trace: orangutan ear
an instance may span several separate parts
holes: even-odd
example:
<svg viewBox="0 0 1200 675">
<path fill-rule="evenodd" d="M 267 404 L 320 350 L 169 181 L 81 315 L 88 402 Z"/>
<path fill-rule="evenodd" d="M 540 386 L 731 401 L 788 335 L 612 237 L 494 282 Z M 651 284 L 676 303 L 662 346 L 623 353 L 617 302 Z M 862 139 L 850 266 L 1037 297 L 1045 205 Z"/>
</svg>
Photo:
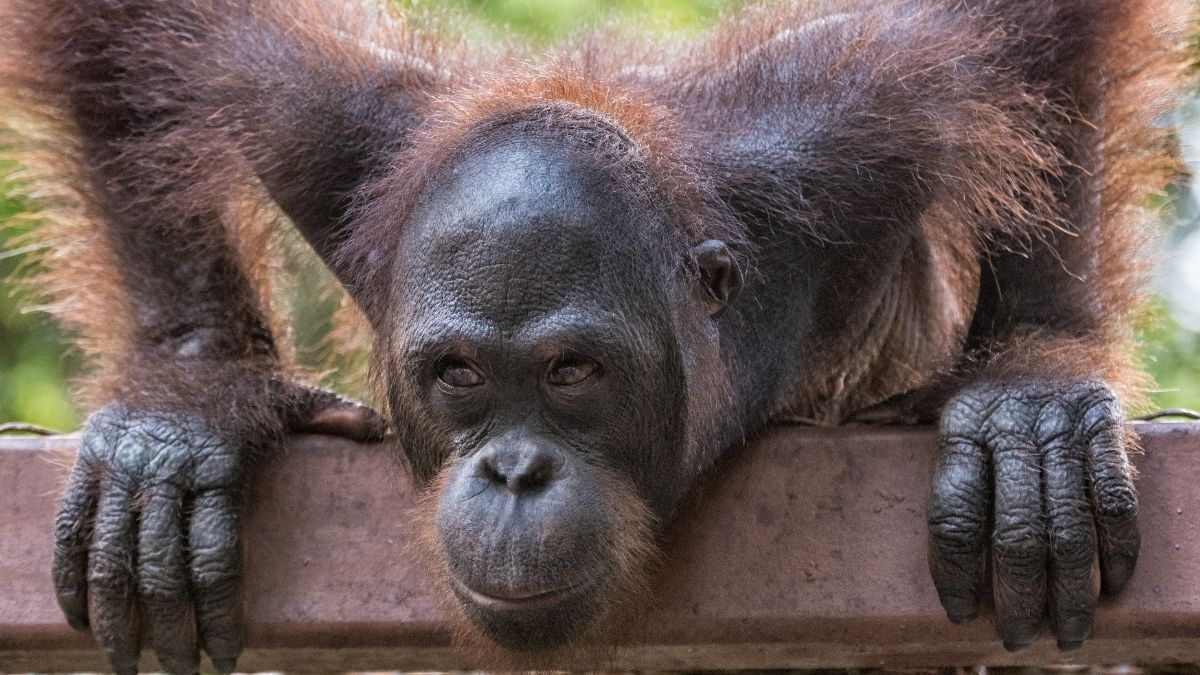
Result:
<svg viewBox="0 0 1200 675">
<path fill-rule="evenodd" d="M 737 297 L 743 287 L 743 276 L 737 261 L 725 243 L 718 240 L 707 240 L 694 247 L 691 251 L 691 257 L 700 274 L 700 281 L 703 285 L 709 306 L 710 316 L 715 317 L 721 314 Z"/>
</svg>

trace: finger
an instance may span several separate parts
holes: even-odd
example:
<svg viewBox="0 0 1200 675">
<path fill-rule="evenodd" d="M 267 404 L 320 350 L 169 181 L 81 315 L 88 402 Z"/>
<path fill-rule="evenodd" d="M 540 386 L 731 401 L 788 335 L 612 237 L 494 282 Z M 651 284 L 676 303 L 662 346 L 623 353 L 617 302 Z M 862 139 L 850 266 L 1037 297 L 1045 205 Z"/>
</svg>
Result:
<svg viewBox="0 0 1200 675">
<path fill-rule="evenodd" d="M 376 411 L 359 403 L 346 399 L 332 392 L 315 388 L 303 387 L 299 392 L 296 406 L 292 416 L 291 430 L 304 433 L 314 433 L 338 436 L 361 442 L 382 440 L 386 435 L 388 430 L 386 422 Z"/>
<path fill-rule="evenodd" d="M 1045 608 L 1047 557 L 1041 488 L 1040 461 L 1035 449 L 1013 436 L 1002 436 L 996 440 L 992 452 L 995 474 L 994 528 L 992 540 L 994 591 L 999 632 L 1006 649 L 1013 651 L 1029 645 L 1038 631 Z"/>
<path fill-rule="evenodd" d="M 1051 617 L 1060 650 L 1077 649 L 1090 634 L 1093 626 L 1095 606 L 1093 563 L 1096 551 L 1095 531 L 1087 494 L 1085 450 L 1073 442 L 1056 442 L 1043 452 L 1043 463 L 1050 560 Z"/>
<path fill-rule="evenodd" d="M 357 404 L 350 404 L 339 407 L 329 407 L 316 411 L 305 421 L 301 421 L 293 430 L 302 433 L 314 433 L 341 437 L 360 442 L 380 441 L 387 435 L 387 423 L 373 409 Z"/>
<path fill-rule="evenodd" d="M 241 552 L 239 543 L 237 523 L 239 500 L 227 490 L 210 490 L 196 496 L 189 523 L 189 540 L 191 548 L 190 570 L 196 616 L 201 643 L 219 672 L 232 672 L 243 646 L 244 624 L 240 599 Z"/>
<path fill-rule="evenodd" d="M 89 626 L 87 584 L 88 549 L 96 503 L 94 494 L 95 488 L 90 465 L 81 459 L 77 459 L 70 476 L 56 519 L 52 575 L 58 603 L 71 627 L 77 630 L 87 630 Z"/>
<path fill-rule="evenodd" d="M 137 528 L 134 491 L 129 481 L 102 476 L 92 543 L 89 553 L 88 580 L 93 602 L 93 631 L 111 666 L 118 673 L 136 673 L 140 646 L 137 630 L 136 598 L 133 576 L 134 563 L 132 553 L 135 549 Z"/>
<path fill-rule="evenodd" d="M 1126 450 L 1125 433 L 1119 421 L 1114 420 L 1100 429 L 1091 439 L 1089 464 L 1093 507 L 1096 519 L 1101 576 L 1101 591 L 1106 594 L 1118 593 L 1130 578 L 1136 566 L 1141 537 L 1137 526 L 1138 499 Z"/>
<path fill-rule="evenodd" d="M 168 672 L 190 674 L 198 671 L 199 658 L 195 627 L 189 600 L 189 576 L 186 570 L 183 547 L 181 495 L 176 487 L 164 484 L 154 487 L 146 497 L 141 518 L 138 552 L 138 580 L 143 610 L 147 619 L 151 644 L 163 668 Z"/>
<path fill-rule="evenodd" d="M 989 463 L 980 448 L 970 441 L 960 438 L 946 438 L 941 441 L 935 477 L 927 512 L 930 537 L 929 564 L 939 598 L 951 621 L 961 623 L 976 615 L 982 590 L 986 559 L 985 555 L 991 496 Z"/>
</svg>

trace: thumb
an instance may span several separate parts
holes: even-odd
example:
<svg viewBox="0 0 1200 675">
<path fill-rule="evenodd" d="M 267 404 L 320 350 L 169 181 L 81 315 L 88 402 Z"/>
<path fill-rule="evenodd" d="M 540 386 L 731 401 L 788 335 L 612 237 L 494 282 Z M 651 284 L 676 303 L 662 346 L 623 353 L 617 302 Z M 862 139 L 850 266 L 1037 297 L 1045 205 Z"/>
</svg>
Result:
<svg viewBox="0 0 1200 675">
<path fill-rule="evenodd" d="M 341 437 L 360 442 L 371 442 L 383 440 L 389 433 L 388 423 L 379 413 L 367 406 L 331 391 L 298 383 L 292 382 L 285 385 L 288 390 L 281 399 L 288 402 L 286 418 L 289 431 L 299 433 L 314 433 Z"/>
</svg>

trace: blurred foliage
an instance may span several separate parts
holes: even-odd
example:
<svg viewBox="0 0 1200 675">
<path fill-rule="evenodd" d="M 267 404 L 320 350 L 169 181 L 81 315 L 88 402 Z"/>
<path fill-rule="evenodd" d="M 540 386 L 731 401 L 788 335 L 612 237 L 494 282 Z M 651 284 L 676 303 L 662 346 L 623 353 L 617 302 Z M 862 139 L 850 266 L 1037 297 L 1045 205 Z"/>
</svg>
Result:
<svg viewBox="0 0 1200 675">
<path fill-rule="evenodd" d="M 728 4 L 726 0 L 416 0 L 397 0 L 404 9 L 450 15 L 454 27 L 470 39 L 520 39 L 542 47 L 576 31 L 606 23 L 635 23 L 640 30 L 694 32 L 711 23 Z M 65 345 L 61 332 L 21 293 L 18 283 L 0 283 L 0 421 L 21 420 L 64 429 L 76 427 L 80 412 L 72 405 L 67 382 L 81 372 L 81 359 Z M 1143 357 L 1160 386 L 1153 400 L 1160 407 L 1200 407 L 1200 334 L 1187 330 L 1172 320 L 1172 310 L 1164 300 L 1147 311 Z M 336 300 L 310 290 L 328 282 L 328 273 L 315 269 L 310 260 L 288 264 L 294 282 L 289 302 L 296 307 L 297 318 L 294 336 L 302 362 L 319 362 L 329 352 L 321 337 L 328 325 L 328 317 Z M 22 201 L 0 183 L 0 278 L 8 278 L 22 262 L 29 221 L 17 216 L 25 211 Z M 1196 199 L 1194 191 L 1178 190 L 1169 221 L 1182 223 L 1169 238 L 1168 250 L 1181 242 L 1185 233 L 1196 230 Z M 1162 283 L 1173 284 L 1172 275 L 1164 274 Z M 341 385 L 335 373 L 326 379 Z"/>
<path fill-rule="evenodd" d="M 34 310 L 29 294 L 23 292 L 18 283 L 0 282 L 0 422 L 18 420 L 40 424 L 54 428 L 69 429 L 75 426 L 79 414 L 71 402 L 67 382 L 80 370 L 80 360 L 74 350 L 67 349 L 62 335 L 45 314 Z M 0 279 L 9 279 L 23 261 L 28 250 L 24 237 L 33 223 L 17 216 L 25 212 L 25 204 L 19 199 L 9 195 L 13 192 L 0 183 Z M 7 174 L 11 167 L 0 166 L 0 175 Z"/>
<path fill-rule="evenodd" d="M 458 17 L 465 16 L 476 32 L 488 32 L 494 37 L 517 36 L 535 45 L 546 45 L 582 29 L 610 22 L 625 23 L 636 22 L 639 28 L 659 31 L 692 32 L 708 26 L 729 4 L 728 0 L 444 0 L 437 2 L 406 0 L 403 5 L 416 7 L 431 6 L 437 11 L 451 10 Z"/>
<path fill-rule="evenodd" d="M 1181 408 L 1200 409 L 1200 333 L 1190 331 L 1180 326 L 1173 321 L 1168 310 L 1161 301 L 1153 305 L 1149 312 L 1149 327 L 1141 332 L 1142 358 L 1157 385 L 1151 396 L 1153 403 L 1159 408 Z"/>
<path fill-rule="evenodd" d="M 1194 175 L 1189 183 L 1169 190 L 1162 211 L 1161 267 L 1156 278 L 1157 298 L 1149 307 L 1140 331 L 1141 357 L 1156 384 L 1152 397 L 1153 403 L 1160 408 L 1187 408 L 1200 410 L 1200 282 L 1200 199 L 1200 183 Z M 1200 99 L 1194 97 L 1185 108 L 1194 112 L 1179 118 L 1184 161 L 1193 172 L 1200 170 L 1196 155 L 1200 150 L 1200 115 L 1195 114 Z"/>
</svg>

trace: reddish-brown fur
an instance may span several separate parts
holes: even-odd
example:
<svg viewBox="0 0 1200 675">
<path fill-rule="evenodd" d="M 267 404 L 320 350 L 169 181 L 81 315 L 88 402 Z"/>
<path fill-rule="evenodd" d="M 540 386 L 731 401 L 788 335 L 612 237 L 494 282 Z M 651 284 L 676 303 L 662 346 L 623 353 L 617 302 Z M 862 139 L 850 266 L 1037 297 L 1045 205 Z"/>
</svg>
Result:
<svg viewBox="0 0 1200 675">
<path fill-rule="evenodd" d="M 859 2 L 819 2 L 790 9 L 772 5 L 749 9 L 691 48 L 679 49 L 627 38 L 619 50 L 586 39 L 534 66 L 513 56 L 499 59 L 500 73 L 485 71 L 461 53 L 393 22 L 375 22 L 316 3 L 256 3 L 250 14 L 302 34 L 296 71 L 334 72 L 367 79 L 379 76 L 369 49 L 390 50 L 412 57 L 415 66 L 390 76 L 420 100 L 441 91 L 412 154 L 426 159 L 388 181 L 409 181 L 411 189 L 464 130 L 484 118 L 533 104 L 576 105 L 610 117 L 641 145 L 669 185 L 664 191 L 681 201 L 704 202 L 716 187 L 697 182 L 688 168 L 700 140 L 664 108 L 659 80 L 641 74 L 665 71 L 673 81 L 702 82 L 730 64 L 741 71 L 724 98 L 756 95 L 759 51 L 782 48 L 771 42 L 785 26 L 803 26 L 814 18 L 862 9 Z M 22 173 L 48 220 L 37 236 L 54 243 L 41 261 L 41 284 L 53 312 L 73 328 L 99 373 L 87 379 L 92 405 L 110 398 L 118 386 L 121 359 L 129 357 L 132 314 L 110 243 L 96 223 L 107 207 L 95 200 L 75 127 L 60 97 L 74 91 L 65 54 L 56 49 L 81 18 L 65 7 L 13 0 L 5 7 L 7 56 L 2 63 L 13 128 L 18 129 Z M 1098 358 L 1088 375 L 1102 375 L 1132 400 L 1141 381 L 1129 355 L 1130 322 L 1140 301 L 1148 237 L 1141 196 L 1161 186 L 1173 167 L 1165 145 L 1168 131 L 1154 121 L 1170 102 L 1164 95 L 1177 85 L 1183 63 L 1173 55 L 1182 19 L 1178 4 L 1143 2 L 1082 3 L 1065 17 L 1041 18 L 1050 27 L 1072 20 L 1083 39 L 1071 61 L 1104 71 L 1103 120 L 1089 120 L 1103 130 L 1103 191 L 1095 228 L 1099 269 L 1088 285 L 1096 300 L 1092 338 L 1080 338 Z M 1023 88 L 1000 72 L 990 81 L 920 85 L 930 95 L 956 96 L 960 87 L 994 86 L 983 106 L 972 102 L 959 119 L 892 119 L 885 138 L 854 137 L 856 143 L 890 142 L 903 125 L 940 142 L 960 143 L 963 163 L 935 179 L 946 198 L 925 219 L 932 255 L 954 270 L 975 253 L 962 247 L 969 237 L 985 248 L 1026 250 L 1054 230 L 1082 227 L 1052 205 L 1045 178 L 1061 174 L 1072 161 L 1029 132 L 1035 119 L 1052 139 L 1054 124 L 1097 114 L 1072 109 L 1066 93 L 1039 86 Z M 140 170 L 129 175 L 131 195 L 141 209 L 152 204 L 172 214 L 200 213 L 225 203 L 221 219 L 265 311 L 269 312 L 268 236 L 254 227 L 274 218 L 244 206 L 262 198 L 235 169 L 265 145 L 250 122 L 231 120 L 242 137 L 227 137 L 220 122 L 200 122 L 216 112 L 202 107 L 170 133 L 107 150 L 106 165 L 130 162 L 159 168 L 158 174 Z M 798 383 L 794 415 L 836 420 L 857 408 L 928 381 L 927 373 L 947 370 L 946 353 L 962 340 L 976 277 L 966 272 L 955 281 L 958 309 L 949 317 L 929 316 L 928 283 L 914 278 L 900 314 L 867 342 L 937 344 L 929 358 L 895 369 L 883 351 L 827 345 L 833 382 Z M 973 34 L 936 32 L 939 22 L 917 17 L 930 25 L 929 43 L 910 46 L 913 64 L 931 61 L 921 50 L 953 57 L 1019 48 L 1027 32 L 999 22 Z M 868 79 L 924 75 L 904 72 L 904 63 L 881 64 L 878 51 L 888 45 L 869 36 L 886 27 L 872 24 L 870 10 L 858 20 L 863 53 L 845 52 L 837 65 Z M 1074 372 L 1082 361 L 1059 349 L 1018 346 L 1026 341 L 1015 334 L 1003 351 L 1026 356 L 990 366 L 1009 372 L 1020 362 Z M 200 18 L 232 32 L 222 43 L 233 57 L 241 38 L 232 22 L 215 11 Z M 971 355 L 971 362 L 996 361 L 982 356 L 1002 348 L 990 343 Z M 129 21 L 128 17 L 87 17 L 89 21 Z M 832 416 L 818 410 L 841 398 Z M 171 182 L 186 170 L 186 190 Z M 140 41 L 165 39 L 147 29 Z"/>
</svg>

